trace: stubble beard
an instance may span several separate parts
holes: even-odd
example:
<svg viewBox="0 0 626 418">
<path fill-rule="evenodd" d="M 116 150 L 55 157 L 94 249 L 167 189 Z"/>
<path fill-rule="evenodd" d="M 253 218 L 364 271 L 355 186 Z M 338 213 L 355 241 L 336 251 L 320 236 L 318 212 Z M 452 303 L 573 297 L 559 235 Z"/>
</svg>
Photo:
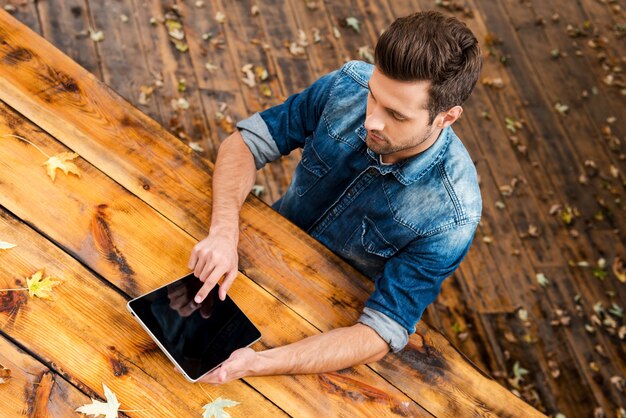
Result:
<svg viewBox="0 0 626 418">
<path fill-rule="evenodd" d="M 383 135 L 377 132 L 373 132 L 376 137 L 382 139 L 382 142 L 372 138 L 369 132 L 366 137 L 366 145 L 375 153 L 379 155 L 387 155 L 406 150 L 406 149 L 415 148 L 428 140 L 435 130 L 432 130 L 419 138 L 413 138 L 405 143 L 395 145 L 391 145 L 391 141 Z"/>
</svg>

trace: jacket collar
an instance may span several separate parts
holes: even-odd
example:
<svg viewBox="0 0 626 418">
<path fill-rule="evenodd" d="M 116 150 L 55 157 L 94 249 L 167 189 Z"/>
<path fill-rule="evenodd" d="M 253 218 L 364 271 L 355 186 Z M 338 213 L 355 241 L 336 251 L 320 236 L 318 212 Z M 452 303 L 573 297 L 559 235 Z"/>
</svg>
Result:
<svg viewBox="0 0 626 418">
<path fill-rule="evenodd" d="M 441 132 L 434 144 L 424 151 L 414 156 L 391 165 L 381 165 L 378 155 L 374 153 L 371 149 L 367 148 L 367 153 L 375 165 L 382 174 L 392 173 L 401 184 L 406 185 L 410 185 L 421 178 L 442 160 L 451 141 L 453 132 L 451 127 L 446 127 Z M 367 132 L 362 124 L 355 132 L 364 143 Z"/>
</svg>

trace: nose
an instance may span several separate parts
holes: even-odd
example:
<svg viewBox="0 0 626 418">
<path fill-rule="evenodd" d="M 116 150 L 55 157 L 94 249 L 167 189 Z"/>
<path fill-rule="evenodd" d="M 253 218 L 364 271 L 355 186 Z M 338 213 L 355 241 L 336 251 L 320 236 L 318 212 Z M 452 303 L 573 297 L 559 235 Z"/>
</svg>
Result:
<svg viewBox="0 0 626 418">
<path fill-rule="evenodd" d="M 365 129 L 369 131 L 377 131 L 382 132 L 384 129 L 384 124 L 382 116 L 381 116 L 378 108 L 375 104 L 369 103 L 368 104 L 366 112 L 366 117 L 364 125 Z"/>
</svg>

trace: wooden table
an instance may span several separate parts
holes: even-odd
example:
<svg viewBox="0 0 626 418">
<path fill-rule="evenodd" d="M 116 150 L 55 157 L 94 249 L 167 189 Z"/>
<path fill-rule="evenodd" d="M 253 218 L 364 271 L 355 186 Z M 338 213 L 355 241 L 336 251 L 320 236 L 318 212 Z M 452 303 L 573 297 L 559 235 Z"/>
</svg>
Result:
<svg viewBox="0 0 626 418">
<path fill-rule="evenodd" d="M 10 250 L 0 250 L 0 288 L 20 288 L 39 268 L 63 282 L 53 290 L 51 299 L 30 298 L 25 291 L 0 291 L 0 364 L 11 371 L 11 377 L 0 386 L 0 416 L 67 416 L 91 397 L 103 398 L 103 382 L 116 393 L 127 416 L 201 416 L 202 406 L 219 396 L 241 402 L 227 411 L 234 416 L 383 416 L 390 415 L 413 416 L 537 416 L 541 415 L 475 367 L 440 334 L 421 321 L 407 348 L 374 364 L 318 375 L 248 378 L 221 386 L 192 384 L 184 380 L 124 308 L 127 300 L 188 272 L 185 264 L 193 244 L 206 235 L 210 217 L 212 165 L 48 43 L 5 12 L 0 10 L 0 135 L 17 135 L 31 141 L 36 147 L 11 136 L 0 138 L 0 240 L 18 245 Z M 263 332 L 263 339 L 252 348 L 261 349 L 290 343 L 311 335 L 354 323 L 372 287 L 371 282 L 257 199 L 250 196 L 241 213 L 240 274 L 229 293 Z M 46 174 L 43 155 L 75 151 L 81 176 L 58 174 L 54 183 Z"/>
</svg>

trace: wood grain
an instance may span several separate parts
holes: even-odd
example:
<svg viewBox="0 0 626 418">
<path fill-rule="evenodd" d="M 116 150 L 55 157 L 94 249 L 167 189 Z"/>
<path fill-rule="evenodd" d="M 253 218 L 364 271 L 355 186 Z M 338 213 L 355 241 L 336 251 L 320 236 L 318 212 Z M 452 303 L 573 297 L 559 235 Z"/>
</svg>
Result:
<svg viewBox="0 0 626 418">
<path fill-rule="evenodd" d="M 10 33 L 0 29 L 0 53 L 4 54 L 4 61 L 20 69 L 19 74 L 0 70 L 0 85 L 3 89 L 3 99 L 121 184 L 198 238 L 204 234 L 209 214 L 207 209 L 209 165 L 198 158 L 189 158 L 177 143 L 155 124 L 130 107 L 44 42 L 18 27 Z M 295 227 L 274 215 L 258 201 L 250 199 L 243 210 L 241 250 L 244 270 L 260 284 L 321 330 L 353 323 L 372 285 Z M 412 345 L 399 356 L 390 356 L 390 361 L 402 366 L 402 379 L 393 382 L 429 410 L 451 415 L 461 407 L 512 415 L 522 413 L 530 415 L 537 413 L 469 364 L 434 331 L 429 330 L 429 335 L 436 335 L 437 343 L 427 347 L 444 347 L 445 368 L 436 362 L 425 361 L 436 355 L 432 350 L 426 350 L 427 356 L 420 354 L 426 340 L 419 335 L 412 336 Z M 53 67 L 63 68 L 63 73 L 46 80 L 36 76 Z M 137 158 L 128 150 L 150 150 L 150 158 Z M 25 37 L 30 40 L 27 54 L 17 47 Z M 54 88 L 54 95 L 38 88 L 42 82 Z M 0 22 L 16 25 L 6 14 L 0 14 Z M 435 387 L 429 377 L 433 373 L 442 376 Z M 142 172 L 151 172 L 150 185 L 146 180 Z M 455 378 L 456 369 L 463 370 L 463 378 Z M 48 51 L 46 58 L 36 52 L 41 49 Z M 90 92 L 89 96 L 78 94 L 76 90 Z M 441 403 L 443 393 L 447 393 L 445 405 Z M 117 132 L 116 141 L 112 140 L 111 131 Z M 418 363 L 423 367 L 420 372 L 414 369 Z M 383 376 L 392 370 L 378 370 Z M 54 67 L 50 63 L 50 55 L 54 55 Z M 340 315 L 336 306 L 344 307 Z M 64 124 L 55 123 L 60 118 Z M 55 102 L 52 106 L 45 101 Z M 417 363 L 412 358 L 421 359 Z"/>
</svg>

